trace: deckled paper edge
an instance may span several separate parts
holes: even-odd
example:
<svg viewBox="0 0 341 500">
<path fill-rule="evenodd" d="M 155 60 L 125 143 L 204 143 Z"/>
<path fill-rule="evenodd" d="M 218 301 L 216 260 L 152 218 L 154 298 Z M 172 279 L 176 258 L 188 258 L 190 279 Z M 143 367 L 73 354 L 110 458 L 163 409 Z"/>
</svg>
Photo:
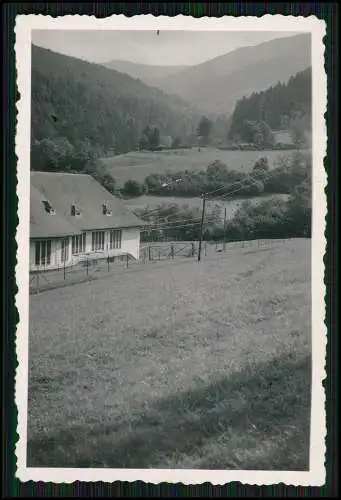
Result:
<svg viewBox="0 0 341 500">
<path fill-rule="evenodd" d="M 327 178 L 323 162 L 326 154 L 327 136 L 324 115 L 327 109 L 327 77 L 324 66 L 324 38 L 326 30 L 325 22 L 313 16 L 305 17 L 300 16 L 266 15 L 262 17 L 246 17 L 196 18 L 180 15 L 174 17 L 146 15 L 127 17 L 122 14 L 102 19 L 91 16 L 70 15 L 58 17 L 39 15 L 19 15 L 16 19 L 16 40 L 15 47 L 18 90 L 21 98 L 17 101 L 17 124 L 15 150 L 18 159 L 17 168 L 18 224 L 16 238 L 18 247 L 17 252 L 16 278 L 18 289 L 15 302 L 19 315 L 16 336 L 16 351 L 18 362 L 15 379 L 15 401 L 18 412 L 17 432 L 19 436 L 16 446 L 17 469 L 16 477 L 22 481 L 39 481 L 59 483 L 86 482 L 142 481 L 157 484 L 164 482 L 170 483 L 222 485 L 234 481 L 250 485 L 269 485 L 282 483 L 295 486 L 322 486 L 325 481 L 326 422 L 325 417 L 325 393 L 322 383 L 326 376 L 325 363 L 327 332 L 325 322 L 325 292 L 323 259 L 326 247 L 325 233 L 327 209 L 325 190 Z M 92 469 L 26 468 L 27 425 L 28 326 L 29 322 L 29 244 L 30 147 L 31 67 L 31 29 L 73 29 L 159 30 L 226 31 L 278 31 L 311 32 L 312 41 L 313 149 L 313 201 L 312 246 L 312 352 L 313 362 L 310 461 L 310 470 L 305 472 L 291 471 L 194 470 L 130 469 Z"/>
</svg>

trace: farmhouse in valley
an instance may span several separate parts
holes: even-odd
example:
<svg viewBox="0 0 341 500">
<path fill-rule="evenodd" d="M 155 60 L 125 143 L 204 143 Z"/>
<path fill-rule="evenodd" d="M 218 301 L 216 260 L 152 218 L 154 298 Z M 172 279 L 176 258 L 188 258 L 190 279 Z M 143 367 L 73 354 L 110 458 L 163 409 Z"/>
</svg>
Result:
<svg viewBox="0 0 341 500">
<path fill-rule="evenodd" d="M 145 224 L 93 178 L 84 174 L 53 173 L 49 172 L 31 172 L 30 217 L 30 270 L 53 269 L 74 264 L 87 258 L 127 255 L 135 259 L 139 258 L 140 231 Z"/>
<path fill-rule="evenodd" d="M 274 143 L 275 146 L 294 147 L 295 147 L 294 141 L 291 133 L 287 130 L 276 130 L 278 131 L 273 131 Z"/>
</svg>

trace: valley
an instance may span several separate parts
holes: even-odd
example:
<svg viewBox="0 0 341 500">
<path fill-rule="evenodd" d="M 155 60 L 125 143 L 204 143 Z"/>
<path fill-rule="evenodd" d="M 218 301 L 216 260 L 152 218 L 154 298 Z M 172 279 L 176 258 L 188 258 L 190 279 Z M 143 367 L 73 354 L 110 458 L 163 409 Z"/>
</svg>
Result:
<svg viewBox="0 0 341 500">
<path fill-rule="evenodd" d="M 188 171 L 201 171 L 206 169 L 208 165 L 215 161 L 219 161 L 226 165 L 228 169 L 232 169 L 243 172 L 250 171 L 258 159 L 263 157 L 267 157 L 271 168 L 281 158 L 290 156 L 294 153 L 290 151 L 228 151 L 208 147 L 206 148 L 195 148 L 189 149 L 167 150 L 157 152 L 143 151 L 133 151 L 123 155 L 119 155 L 107 158 L 101 158 L 101 160 L 115 180 L 119 186 L 123 186 L 124 182 L 131 180 L 135 180 L 139 182 L 143 182 L 146 176 L 156 173 L 165 174 L 169 172 Z"/>
</svg>

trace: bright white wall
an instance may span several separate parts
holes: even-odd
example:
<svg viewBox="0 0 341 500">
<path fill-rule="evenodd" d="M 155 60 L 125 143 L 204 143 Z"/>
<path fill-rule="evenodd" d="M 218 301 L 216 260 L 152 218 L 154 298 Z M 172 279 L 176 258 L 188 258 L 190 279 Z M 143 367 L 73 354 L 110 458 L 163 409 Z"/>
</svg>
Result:
<svg viewBox="0 0 341 500">
<path fill-rule="evenodd" d="M 122 234 L 121 249 L 114 249 L 110 250 L 110 230 L 105 230 L 104 248 L 111 255 L 118 255 L 122 253 L 129 253 L 137 259 L 139 258 L 140 231 L 140 230 L 132 227 L 128 229 L 122 229 Z M 91 253 L 92 249 L 92 232 L 87 230 L 86 235 L 86 253 Z"/>
<path fill-rule="evenodd" d="M 122 230 L 122 251 L 132 254 L 136 259 L 139 259 L 140 234 L 140 230 L 135 228 L 129 228 L 131 229 L 126 229 Z"/>
<path fill-rule="evenodd" d="M 111 256 L 123 254 L 121 252 L 131 254 L 135 259 L 139 259 L 140 243 L 140 230 L 135 228 L 131 228 L 127 229 L 122 229 L 122 235 L 121 248 L 109 250 L 110 242 L 110 230 L 105 230 L 105 252 L 109 248 L 108 252 Z M 61 260 L 62 238 L 49 238 L 51 241 L 51 264 L 48 266 L 35 266 L 35 239 L 30 240 L 30 270 L 49 269 L 55 269 L 64 266 L 64 264 Z M 65 264 L 67 266 L 76 263 L 81 256 L 72 256 L 72 237 L 68 237 L 69 250 L 68 251 L 68 259 Z M 88 231 L 86 234 L 86 244 L 85 253 L 91 253 L 92 249 L 92 232 Z"/>
<path fill-rule="evenodd" d="M 62 238 L 45 238 L 51 240 L 51 261 L 50 265 L 40 266 L 35 266 L 35 243 L 39 239 L 34 239 L 30 240 L 29 246 L 30 250 L 29 254 L 30 256 L 30 270 L 36 270 L 43 269 L 41 270 L 55 269 L 64 265 L 64 262 L 61 262 Z M 69 250 L 68 253 L 68 259 L 65 263 L 65 265 L 71 265 L 71 237 L 68 237 Z"/>
</svg>

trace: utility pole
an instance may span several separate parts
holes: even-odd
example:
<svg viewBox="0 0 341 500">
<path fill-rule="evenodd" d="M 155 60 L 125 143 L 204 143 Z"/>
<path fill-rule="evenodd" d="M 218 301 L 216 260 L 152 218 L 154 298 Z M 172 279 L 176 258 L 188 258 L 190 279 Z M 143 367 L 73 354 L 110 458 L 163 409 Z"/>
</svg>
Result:
<svg viewBox="0 0 341 500">
<path fill-rule="evenodd" d="M 224 225 L 223 242 L 223 247 L 224 253 L 226 250 L 226 233 L 227 211 L 226 206 L 224 209 Z"/>
<path fill-rule="evenodd" d="M 203 235 L 203 226 L 204 222 L 205 212 L 206 199 L 207 193 L 203 193 L 202 198 L 203 196 L 202 215 L 201 217 L 200 232 L 199 246 L 198 253 L 198 262 L 200 262 L 201 258 L 201 251 Z"/>
</svg>

